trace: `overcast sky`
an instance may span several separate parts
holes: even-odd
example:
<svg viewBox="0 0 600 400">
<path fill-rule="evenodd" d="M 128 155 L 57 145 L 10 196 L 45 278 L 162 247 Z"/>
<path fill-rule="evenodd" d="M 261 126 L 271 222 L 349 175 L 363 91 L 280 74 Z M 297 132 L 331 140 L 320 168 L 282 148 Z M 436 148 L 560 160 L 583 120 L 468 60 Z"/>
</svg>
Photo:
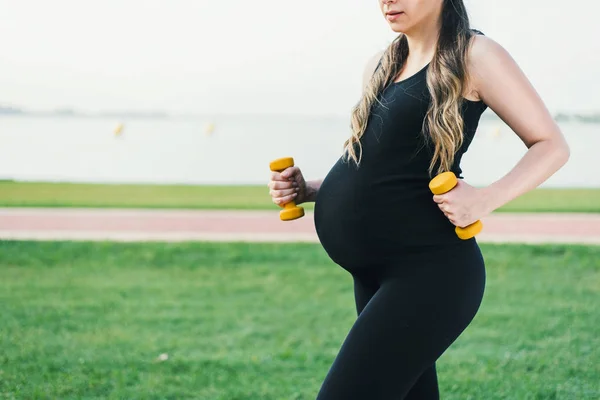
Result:
<svg viewBox="0 0 600 400">
<path fill-rule="evenodd" d="M 84 110 L 159 109 L 174 113 L 236 112 L 346 114 L 358 99 L 362 71 L 368 58 L 387 45 L 394 35 L 379 12 L 377 0 L 294 0 L 136 0 L 0 0 L 0 34 L 2 46 L 0 53 L 0 103 L 35 109 L 48 109 L 70 106 Z M 594 0 L 467 0 L 472 24 L 507 48 L 534 84 L 552 111 L 600 110 L 600 29 L 598 21 L 599 3 Z"/>
</svg>

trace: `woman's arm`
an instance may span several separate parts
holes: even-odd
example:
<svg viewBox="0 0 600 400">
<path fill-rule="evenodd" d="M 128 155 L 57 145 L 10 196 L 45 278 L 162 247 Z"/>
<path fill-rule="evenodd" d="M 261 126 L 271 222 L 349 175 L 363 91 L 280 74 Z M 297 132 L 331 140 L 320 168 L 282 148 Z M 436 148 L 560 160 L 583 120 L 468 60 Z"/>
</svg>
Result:
<svg viewBox="0 0 600 400">
<path fill-rule="evenodd" d="M 487 37 L 478 35 L 474 37 L 468 60 L 469 96 L 474 95 L 485 102 L 519 137 L 528 149 L 520 161 L 502 178 L 483 188 L 476 188 L 460 180 L 454 189 L 444 195 L 434 195 L 433 199 L 451 222 L 456 226 L 463 227 L 467 226 L 523 194 L 535 188 L 545 181 L 566 163 L 570 155 L 569 147 L 558 126 L 535 90 L 511 56 L 498 44 Z"/>
<path fill-rule="evenodd" d="M 535 188 L 548 179 L 568 161 L 570 154 L 569 147 L 562 133 L 543 102 L 522 71 L 506 50 L 494 41 L 484 36 L 476 36 L 471 48 L 469 60 L 469 74 L 472 80 L 472 86 L 480 99 L 484 101 L 519 137 L 528 149 L 525 155 L 505 176 L 483 189 L 483 200 L 486 205 L 487 212 L 491 212 L 527 192 Z"/>
<path fill-rule="evenodd" d="M 322 179 L 318 179 L 320 180 L 315 180 L 307 181 L 306 184 L 306 201 L 304 202 L 314 202 L 316 198 L 318 192 L 323 181 Z"/>
</svg>

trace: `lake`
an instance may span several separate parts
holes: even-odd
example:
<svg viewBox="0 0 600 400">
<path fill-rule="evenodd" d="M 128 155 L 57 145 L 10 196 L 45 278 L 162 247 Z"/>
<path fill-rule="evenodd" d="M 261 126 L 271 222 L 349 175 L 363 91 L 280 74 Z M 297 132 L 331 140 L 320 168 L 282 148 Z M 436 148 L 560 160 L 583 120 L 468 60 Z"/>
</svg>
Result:
<svg viewBox="0 0 600 400">
<path fill-rule="evenodd" d="M 340 154 L 343 142 L 349 134 L 349 118 L 329 117 L 257 116 L 232 116 L 209 119 L 197 117 L 158 119 L 135 119 L 118 121 L 110 118 L 0 116 L 0 178 L 27 181 L 54 181 L 123 183 L 244 184 L 266 184 L 269 176 L 268 164 L 272 159 L 285 156 L 293 156 L 307 179 L 323 178 Z M 486 119 L 481 121 L 476 137 L 462 162 L 465 180 L 474 185 L 487 185 L 508 172 L 527 150 L 516 135 L 500 121 Z M 600 176 L 595 151 L 600 148 L 599 124 L 569 123 L 560 124 L 571 147 L 571 158 L 565 167 L 541 186 L 547 187 L 600 187 Z M 114 133 L 119 123 L 124 123 L 120 136 Z"/>
</svg>

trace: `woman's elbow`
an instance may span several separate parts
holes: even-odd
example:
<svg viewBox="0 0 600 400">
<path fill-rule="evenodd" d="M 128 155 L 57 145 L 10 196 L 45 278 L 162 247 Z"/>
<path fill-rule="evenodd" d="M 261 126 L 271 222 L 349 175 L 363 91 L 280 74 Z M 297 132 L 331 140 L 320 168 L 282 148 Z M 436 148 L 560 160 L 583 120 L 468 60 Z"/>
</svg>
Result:
<svg viewBox="0 0 600 400">
<path fill-rule="evenodd" d="M 559 141 L 554 146 L 554 156 L 559 167 L 560 168 L 566 164 L 570 158 L 571 154 L 570 146 L 564 139 Z"/>
</svg>

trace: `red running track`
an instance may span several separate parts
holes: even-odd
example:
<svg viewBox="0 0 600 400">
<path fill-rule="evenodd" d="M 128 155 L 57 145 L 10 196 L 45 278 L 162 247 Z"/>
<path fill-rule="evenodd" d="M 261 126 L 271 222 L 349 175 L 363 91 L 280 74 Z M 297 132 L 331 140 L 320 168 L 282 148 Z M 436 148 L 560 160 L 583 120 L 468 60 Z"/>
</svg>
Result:
<svg viewBox="0 0 600 400">
<path fill-rule="evenodd" d="M 308 213 L 304 218 L 289 222 L 279 221 L 278 211 L 216 211 L 154 210 L 73 209 L 0 208 L 0 240 L 108 240 L 131 241 L 186 241 L 191 240 L 214 241 L 317 241 L 312 213 Z M 484 230 L 478 237 L 479 242 L 566 243 L 600 244 L 600 214 L 518 214 L 496 213 L 483 219 Z"/>
</svg>

